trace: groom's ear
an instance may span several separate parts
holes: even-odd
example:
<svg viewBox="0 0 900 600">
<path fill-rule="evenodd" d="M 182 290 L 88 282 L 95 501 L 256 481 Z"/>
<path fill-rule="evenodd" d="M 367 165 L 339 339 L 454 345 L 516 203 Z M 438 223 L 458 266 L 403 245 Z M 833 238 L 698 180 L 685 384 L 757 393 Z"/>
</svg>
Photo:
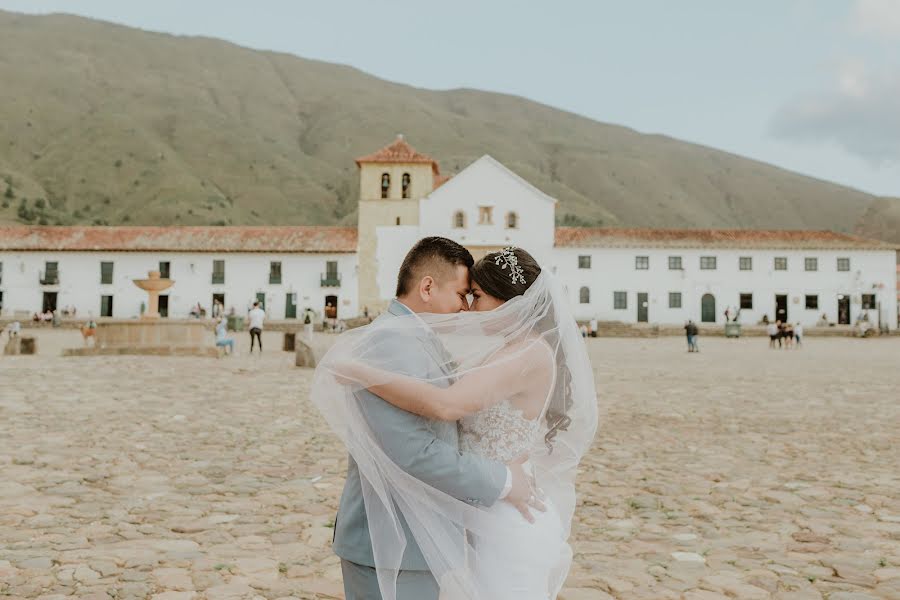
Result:
<svg viewBox="0 0 900 600">
<path fill-rule="evenodd" d="M 420 280 L 418 290 L 421 300 L 426 303 L 430 302 L 436 283 L 433 277 L 429 275 L 427 275 Z"/>
</svg>

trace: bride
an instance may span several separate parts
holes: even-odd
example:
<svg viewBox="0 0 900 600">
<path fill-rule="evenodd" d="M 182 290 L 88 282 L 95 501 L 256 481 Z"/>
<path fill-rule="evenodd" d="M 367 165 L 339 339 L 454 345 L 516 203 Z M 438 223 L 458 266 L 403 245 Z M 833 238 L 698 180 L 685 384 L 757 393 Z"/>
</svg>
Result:
<svg viewBox="0 0 900 600">
<path fill-rule="evenodd" d="M 345 405 L 344 420 L 329 419 L 345 428 L 348 446 L 373 487 L 372 502 L 382 502 L 388 522 L 378 527 L 388 534 L 372 535 L 379 572 L 391 573 L 392 559 L 404 546 L 399 519 L 405 519 L 440 587 L 441 599 L 544 600 L 555 598 L 570 568 L 571 550 L 567 543 L 575 504 L 574 477 L 578 462 L 592 441 L 598 421 L 593 376 L 583 343 L 558 282 L 521 248 L 507 248 L 483 257 L 472 269 L 471 311 L 449 315 L 415 315 L 389 321 L 389 331 L 362 331 L 351 341 L 341 341 L 322 361 L 338 389 L 351 392 L 364 387 L 392 405 L 431 420 L 457 422 L 461 451 L 503 463 L 521 465 L 540 492 L 543 510 L 521 513 L 511 504 L 499 501 L 488 507 L 467 504 L 408 476 L 378 451 L 377 444 L 363 443 L 351 405 Z M 444 376 L 427 381 L 399 374 L 403 371 L 378 352 L 378 340 L 387 335 L 402 335 L 403 328 L 424 326 L 422 321 L 438 342 Z"/>
</svg>

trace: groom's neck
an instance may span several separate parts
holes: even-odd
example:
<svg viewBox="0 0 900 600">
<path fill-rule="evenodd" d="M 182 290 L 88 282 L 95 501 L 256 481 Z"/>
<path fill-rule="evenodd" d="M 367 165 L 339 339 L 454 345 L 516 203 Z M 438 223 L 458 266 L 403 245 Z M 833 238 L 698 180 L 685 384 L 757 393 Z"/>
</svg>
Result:
<svg viewBox="0 0 900 600">
<path fill-rule="evenodd" d="M 420 313 L 427 312 L 427 306 L 418 298 L 406 296 L 397 297 L 397 301 L 405 306 L 414 313 Z"/>
</svg>

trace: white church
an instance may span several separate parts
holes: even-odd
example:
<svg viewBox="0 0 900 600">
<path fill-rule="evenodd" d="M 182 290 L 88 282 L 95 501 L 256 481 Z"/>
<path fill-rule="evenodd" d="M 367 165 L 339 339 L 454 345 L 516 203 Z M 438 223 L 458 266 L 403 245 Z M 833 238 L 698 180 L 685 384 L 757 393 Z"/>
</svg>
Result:
<svg viewBox="0 0 900 600">
<path fill-rule="evenodd" d="M 380 311 L 393 294 L 398 267 L 409 247 L 422 236 L 443 235 L 466 245 L 476 258 L 508 244 L 523 247 L 563 281 L 578 319 L 632 323 L 681 324 L 690 319 L 703 323 L 720 323 L 740 310 L 740 323 L 754 324 L 764 317 L 814 326 L 823 317 L 835 324 L 850 324 L 863 315 L 892 329 L 898 324 L 896 248 L 884 242 L 824 231 L 678 230 L 556 227 L 556 201 L 489 156 L 482 157 L 451 178 L 441 175 L 438 163 L 399 138 L 385 148 L 356 160 L 361 177 L 358 227 L 279 226 L 265 227 L 0 227 L 0 318 L 25 318 L 45 310 L 77 311 L 78 316 L 133 318 L 140 314 L 147 295 L 131 283 L 156 269 L 175 283 L 160 299 L 160 313 L 170 318 L 186 318 L 197 305 L 209 314 L 215 302 L 242 315 L 254 300 L 262 301 L 271 319 L 300 319 L 308 308 L 319 317 L 350 318 Z"/>
</svg>

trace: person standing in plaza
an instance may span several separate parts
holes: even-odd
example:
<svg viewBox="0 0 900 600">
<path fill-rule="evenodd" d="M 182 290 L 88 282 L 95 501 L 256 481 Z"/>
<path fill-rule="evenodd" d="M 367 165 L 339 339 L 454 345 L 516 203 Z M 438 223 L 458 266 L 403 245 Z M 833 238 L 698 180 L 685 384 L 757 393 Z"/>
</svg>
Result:
<svg viewBox="0 0 900 600">
<path fill-rule="evenodd" d="M 766 329 L 767 333 L 769 337 L 769 348 L 773 350 L 776 346 L 776 342 L 778 335 L 778 327 L 774 322 L 769 322 Z"/>
<path fill-rule="evenodd" d="M 258 342 L 260 354 L 262 351 L 262 346 L 261 335 L 265 318 L 265 311 L 261 308 L 258 300 L 253 302 L 253 307 L 249 313 L 249 331 L 251 339 L 251 343 L 250 354 L 252 354 L 254 346 L 254 339 Z"/>
<path fill-rule="evenodd" d="M 690 347 L 692 352 L 699 352 L 699 348 L 698 344 L 697 339 L 699 335 L 699 329 L 696 323 L 691 320 L 689 322 L 689 329 L 688 329 L 690 340 Z"/>
<path fill-rule="evenodd" d="M 215 344 L 217 348 L 221 347 L 227 355 L 234 355 L 234 339 L 227 337 L 227 319 L 223 316 L 218 319 L 215 329 L 215 336 L 216 340 Z"/>
<path fill-rule="evenodd" d="M 304 331 L 307 343 L 311 345 L 313 338 L 313 325 L 311 315 L 308 309 L 304 317 Z"/>
<path fill-rule="evenodd" d="M 798 349 L 801 347 L 803 334 L 803 328 L 802 323 L 798 322 L 794 328 L 794 337 L 796 342 L 796 346 Z"/>
<path fill-rule="evenodd" d="M 590 318 L 589 327 L 589 333 L 590 337 L 597 337 L 598 321 L 596 317 Z"/>
</svg>

